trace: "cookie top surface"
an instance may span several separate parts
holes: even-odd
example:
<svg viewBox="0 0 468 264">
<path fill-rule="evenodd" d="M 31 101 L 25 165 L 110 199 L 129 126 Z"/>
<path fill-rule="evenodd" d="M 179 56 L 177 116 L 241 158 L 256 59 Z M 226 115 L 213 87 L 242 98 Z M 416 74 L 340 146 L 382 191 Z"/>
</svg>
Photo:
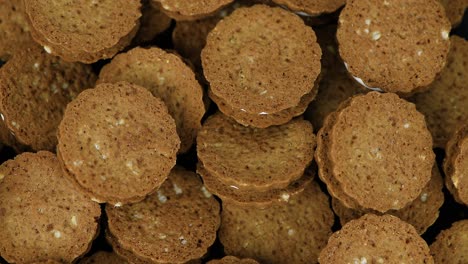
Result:
<svg viewBox="0 0 468 264">
<path fill-rule="evenodd" d="M 350 74 L 358 78 L 366 86 L 380 89 L 389 92 L 396 92 L 403 95 L 407 95 L 422 89 L 432 83 L 437 75 L 445 65 L 450 44 L 449 35 L 451 27 L 441 4 L 435 0 L 417 0 L 411 1 L 401 0 L 393 1 L 371 0 L 349 0 L 340 15 L 337 36 L 340 54 L 347 66 Z"/>
<path fill-rule="evenodd" d="M 331 13 L 335 11 L 341 7 L 346 3 L 346 0 L 318 0 L 314 1 L 306 0 L 273 0 L 276 4 L 285 5 L 289 9 L 296 12 L 305 13 L 306 15 L 310 15 L 314 16 L 319 15 L 323 13 Z"/>
<path fill-rule="evenodd" d="M 313 159 L 313 149 L 315 145 L 315 138 L 312 127 L 308 121 L 296 119 L 286 124 L 279 126 L 274 126 L 264 129 L 248 128 L 221 114 L 217 113 L 206 120 L 197 137 L 197 155 L 207 171 L 226 184 L 246 189 L 263 190 L 270 190 L 276 188 L 283 188 L 293 181 L 302 176 L 305 169 Z"/>
<path fill-rule="evenodd" d="M 257 264 L 259 263 L 255 260 L 251 259 L 241 259 L 234 256 L 226 256 L 221 259 L 212 260 L 207 262 L 207 264 Z"/>
<path fill-rule="evenodd" d="M 2 227 L 0 231 L 0 254 L 6 261 L 14 263 L 27 263 L 35 261 L 52 260 L 63 262 L 70 262 L 86 253 L 89 249 L 98 229 L 98 222 L 101 212 L 99 205 L 91 201 L 69 182 L 64 176 L 57 159 L 52 153 L 42 151 L 37 153 L 24 153 L 18 156 L 13 160 L 9 160 L 0 166 L 0 175 L 3 179 L 0 185 L 0 223 Z"/>
<path fill-rule="evenodd" d="M 429 251 L 429 248 L 425 241 L 418 235 L 414 227 L 396 217 L 389 215 L 378 216 L 371 214 L 367 214 L 360 218 L 349 222 L 340 230 L 334 233 L 329 239 L 327 245 L 320 254 L 319 261 L 322 264 L 335 263 L 434 263 Z"/>
<path fill-rule="evenodd" d="M 316 42 L 315 34 L 311 28 L 306 26 L 298 16 L 280 8 L 274 8 L 263 5 L 254 5 L 256 6 L 236 9 L 232 14 L 221 20 L 209 34 L 206 45 L 202 52 L 202 61 L 205 78 L 209 81 L 212 92 L 224 100 L 233 108 L 245 111 L 252 114 L 273 113 L 296 106 L 302 97 L 313 89 L 314 83 L 320 72 L 320 63 L 321 51 L 319 46 Z"/>
<path fill-rule="evenodd" d="M 214 243 L 220 222 L 220 206 L 214 197 L 203 191 L 203 185 L 195 173 L 176 167 L 171 173 L 168 179 L 157 192 L 147 197 L 144 201 L 137 203 L 120 207 L 106 207 L 109 224 L 109 230 L 123 248 L 131 251 L 138 255 L 156 262 L 163 263 L 169 262 L 174 263 L 180 263 L 202 257 L 207 251 L 208 247 Z"/>
<path fill-rule="evenodd" d="M 161 49 L 157 48 L 136 48 L 124 53 L 117 55 L 110 63 L 103 67 L 100 73 L 98 83 L 105 83 L 125 81 L 139 85 L 146 88 L 155 96 L 163 100 L 169 112 L 176 122 L 177 128 L 177 132 L 181 140 L 180 152 L 185 152 L 190 149 L 198 131 L 201 127 L 201 120 L 205 112 L 205 107 L 203 101 L 203 91 L 192 70 L 183 62 L 181 58 L 174 54 L 168 53 Z"/>
<path fill-rule="evenodd" d="M 61 49 L 68 51 L 71 58 L 66 58 L 69 60 L 79 60 L 80 58 L 71 54 L 75 52 L 77 56 L 81 52 L 88 54 L 96 54 L 103 50 L 111 48 L 117 45 L 121 39 L 129 34 L 137 27 L 141 13 L 140 9 L 141 5 L 139 0 L 109 0 L 99 1 L 81 0 L 77 1 L 63 0 L 51 2 L 46 0 L 25 0 L 25 9 L 31 24 L 33 30 L 38 36 L 32 35 L 40 44 L 47 47 L 53 54 L 55 50 Z M 117 51 L 112 54 L 107 54 L 106 58 L 112 57 Z M 102 58 L 97 57 L 92 62 Z"/>
<path fill-rule="evenodd" d="M 139 201 L 152 192 L 162 184 L 169 174 L 176 161 L 176 155 L 180 142 L 176 132 L 175 122 L 169 114 L 165 105 L 161 100 L 153 96 L 145 88 L 125 82 L 121 82 L 114 84 L 101 84 L 92 89 L 85 90 L 73 101 L 68 105 L 58 131 L 58 151 L 64 167 L 82 188 L 92 193 L 97 200 L 114 204 Z"/>
<path fill-rule="evenodd" d="M 57 57 L 48 54 L 38 46 L 33 43 L 18 51 L 0 69 L 0 110 L 6 125 L 20 143 L 30 147 L 35 150 L 53 150 L 57 143 L 56 132 L 66 106 L 72 100 L 83 90 L 93 86 L 96 78 L 90 66 L 79 63 L 72 63 L 66 62 Z"/>
<path fill-rule="evenodd" d="M 154 2 L 159 3 L 163 11 L 169 16 L 177 20 L 193 20 L 209 16 L 226 5 L 230 4 L 234 0 L 197 0 L 193 1 L 179 0 L 151 0 Z"/>
<path fill-rule="evenodd" d="M 449 138 L 454 132 L 457 124 L 468 120 L 468 91 L 467 87 L 468 79 L 467 71 L 468 73 L 468 41 L 456 36 L 451 36 L 451 47 L 446 66 L 439 76 L 430 87 L 428 91 L 413 96 L 409 99 L 416 104 L 417 109 L 425 115 L 428 127 L 432 134 L 434 141 L 434 146 L 444 148 Z"/>
<path fill-rule="evenodd" d="M 371 92 L 365 95 L 359 95 L 352 98 L 348 106 L 339 111 L 334 125 L 331 130 L 329 156 L 333 163 L 333 175 L 339 182 L 345 193 L 352 197 L 363 207 L 383 212 L 392 209 L 400 209 L 416 198 L 430 179 L 435 156 L 432 150 L 432 139 L 425 123 L 424 116 L 416 110 L 415 105 L 399 98 L 396 94 L 381 94 L 377 92 Z"/>
<path fill-rule="evenodd" d="M 468 258 L 468 220 L 462 220 L 457 222 L 456 222 L 448 229 L 444 230 L 436 237 L 436 241 L 432 243 L 430 247 L 431 253 L 434 259 L 435 263 L 456 264 L 465 263 Z"/>
<path fill-rule="evenodd" d="M 316 182 L 310 182 L 303 192 L 292 195 L 287 203 L 278 203 L 264 209 L 223 203 L 222 222 L 219 232 L 219 238 L 224 247 L 225 253 L 241 257 L 253 258 L 262 263 L 308 263 L 316 261 L 320 251 L 325 245 L 327 240 L 330 235 L 334 217 L 329 205 L 328 197 L 322 192 Z"/>
<path fill-rule="evenodd" d="M 119 263 L 122 264 L 126 264 L 127 262 L 122 258 L 115 253 L 114 252 L 98 251 L 92 255 L 83 259 L 78 263 L 81 264 L 115 264 Z"/>
<path fill-rule="evenodd" d="M 0 3 L 0 17 L 2 18 L 2 22 L 0 24 L 0 36 L 2 36 L 0 39 L 0 60 L 6 60 L 13 54 L 15 50 L 32 41 L 29 31 L 29 27 L 24 10 L 22 1 L 14 0 L 2 0 Z"/>
</svg>

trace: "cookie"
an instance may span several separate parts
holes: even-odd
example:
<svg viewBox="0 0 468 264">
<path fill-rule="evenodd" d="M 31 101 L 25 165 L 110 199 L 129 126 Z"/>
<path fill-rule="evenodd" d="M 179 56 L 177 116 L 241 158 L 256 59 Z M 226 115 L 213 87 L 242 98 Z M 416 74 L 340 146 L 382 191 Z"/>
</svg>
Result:
<svg viewBox="0 0 468 264">
<path fill-rule="evenodd" d="M 306 26 L 298 16 L 280 8 L 275 8 L 264 5 L 254 5 L 256 6 L 238 8 L 232 14 L 221 20 L 208 35 L 206 45 L 202 52 L 202 62 L 204 74 L 210 85 L 211 92 L 222 100 L 231 108 L 257 115 L 273 114 L 298 105 L 302 97 L 312 91 L 320 72 L 320 63 L 321 51 L 319 46 L 316 42 L 315 34 L 311 28 Z"/>
<path fill-rule="evenodd" d="M 468 124 L 462 124 L 456 131 L 447 144 L 446 156 L 444 160 L 444 169 L 446 176 L 447 187 L 454 197 L 456 201 L 468 205 L 468 177 L 465 176 L 468 169 Z"/>
<path fill-rule="evenodd" d="M 306 168 L 312 160 L 315 143 L 315 137 L 312 127 L 308 121 L 297 119 L 280 126 L 274 126 L 264 129 L 246 127 L 239 124 L 221 113 L 217 113 L 206 120 L 197 137 L 197 153 L 199 160 L 208 172 L 226 185 L 231 185 L 241 189 L 259 191 L 264 191 L 284 188 L 302 176 Z"/>
<path fill-rule="evenodd" d="M 468 258 L 468 220 L 462 220 L 452 224 L 451 228 L 441 231 L 434 242 L 430 246 L 431 253 L 434 259 L 435 263 L 454 264 L 465 263 Z"/>
<path fill-rule="evenodd" d="M 345 193 L 356 200 L 362 207 L 383 212 L 393 209 L 398 210 L 417 198 L 431 177 L 431 173 L 435 160 L 435 156 L 432 150 L 432 139 L 425 122 L 423 115 L 417 111 L 415 105 L 406 101 L 391 93 L 383 94 L 376 92 L 371 92 L 365 95 L 359 95 L 352 98 L 348 106 L 342 109 L 338 114 L 330 132 L 329 155 L 332 165 L 331 171 Z"/>
<path fill-rule="evenodd" d="M 396 217 L 389 215 L 378 216 L 371 214 L 367 214 L 357 220 L 353 220 L 348 223 L 340 230 L 334 233 L 329 239 L 327 245 L 320 254 L 319 261 L 321 264 L 336 263 L 434 263 L 429 251 L 429 248 L 425 241 L 418 235 L 414 227 Z"/>
<path fill-rule="evenodd" d="M 337 35 L 340 55 L 346 64 L 349 72 L 360 84 L 370 89 L 399 93 L 406 96 L 424 89 L 434 81 L 445 65 L 450 45 L 449 33 L 451 28 L 443 7 L 437 0 L 417 0 L 413 1 L 399 0 L 392 1 L 372 0 L 349 0 L 340 15 Z M 407 12 L 401 10 L 412 10 Z"/>
<path fill-rule="evenodd" d="M 210 16 L 223 7 L 233 2 L 233 0 L 198 0 L 194 1 L 178 0 L 150 0 L 155 3 L 160 5 L 162 9 L 168 16 L 173 18 L 178 21 L 183 20 L 194 20 Z"/>
<path fill-rule="evenodd" d="M 72 100 L 83 90 L 93 86 L 96 78 L 90 66 L 79 63 L 72 63 L 66 62 L 57 57 L 49 55 L 39 46 L 32 44 L 25 48 L 17 51 L 0 70 L 0 110 L 2 119 L 6 126 L 14 135 L 19 144 L 27 146 L 34 150 L 54 150 L 57 143 L 56 132 L 66 106 Z"/>
<path fill-rule="evenodd" d="M 86 90 L 67 106 L 63 119 L 59 126 L 57 151 L 64 169 L 70 177 L 74 181 L 96 201 L 119 205 L 143 200 L 145 196 L 157 189 L 165 181 L 176 161 L 176 155 L 180 142 L 177 136 L 175 123 L 169 114 L 165 105 L 161 100 L 151 95 L 145 88 L 125 82 L 121 82 L 114 84 L 99 84 L 93 89 Z"/>
<path fill-rule="evenodd" d="M 283 189 L 275 189 L 267 191 L 252 191 L 240 189 L 235 186 L 228 186 L 221 182 L 214 176 L 205 170 L 201 164 L 198 164 L 197 168 L 197 172 L 202 178 L 208 193 L 212 193 L 219 197 L 224 202 L 240 205 L 256 206 L 260 208 L 265 208 L 276 202 L 287 202 L 290 196 L 303 191 L 306 186 L 312 181 L 315 175 L 315 168 L 306 171 L 305 175 L 290 184 L 290 185 Z"/>
<path fill-rule="evenodd" d="M 468 6 L 468 1 L 466 0 L 439 0 L 444 7 L 446 12 L 447 17 L 451 23 L 453 28 L 459 25 L 462 20 L 465 10 Z"/>
<path fill-rule="evenodd" d="M 54 154 L 43 151 L 36 153 L 24 153 L 0 165 L 0 176 L 3 180 L 0 185 L 0 223 L 2 227 L 0 231 L 0 255 L 7 261 L 13 263 L 27 263 L 37 261 L 51 260 L 70 263 L 75 259 L 83 255 L 89 250 L 92 241 L 97 234 L 98 222 L 101 212 L 99 205 L 91 201 L 76 188 L 66 179 Z"/>
<path fill-rule="evenodd" d="M 128 45 L 138 30 L 141 13 L 140 9 L 141 5 L 138 0 L 97 1 L 79 0 L 72 3 L 65 1 L 57 2 L 53 4 L 45 0 L 24 0 L 25 8 L 31 28 L 32 37 L 43 46 L 46 51 L 67 61 L 80 61 L 86 63 L 91 63 L 101 59 L 111 58 L 118 52 Z"/>
<path fill-rule="evenodd" d="M 451 46 L 446 67 L 426 92 L 415 95 L 409 99 L 416 104 L 417 109 L 425 115 L 427 124 L 434 140 L 434 147 L 444 148 L 449 138 L 454 132 L 457 124 L 468 121 L 468 90 L 466 86 L 468 79 L 466 72 L 468 72 L 468 41 L 456 36 L 451 36 Z"/>
<path fill-rule="evenodd" d="M 207 195 L 200 180 L 195 173 L 176 167 L 171 173 L 168 179 L 157 192 L 147 197 L 144 201 L 137 203 L 120 207 L 106 207 L 108 218 L 109 231 L 115 238 L 122 248 L 132 252 L 139 257 L 159 263 L 181 263 L 202 257 L 207 251 L 208 247 L 212 245 L 216 238 L 216 232 L 220 223 L 220 206 L 213 196 Z"/>
<path fill-rule="evenodd" d="M 287 203 L 276 203 L 265 209 L 243 206 L 237 206 L 227 203 L 223 203 L 222 222 L 218 235 L 226 254 L 246 258 L 253 258 L 261 263 L 316 263 L 320 250 L 324 247 L 331 232 L 334 217 L 329 205 L 328 197 L 323 193 L 315 182 L 310 182 L 303 192 L 292 195 Z"/>
<path fill-rule="evenodd" d="M 22 1 L 14 0 L 2 0 L 0 3 L 0 16 L 2 19 L 0 23 L 0 68 L 2 65 L 2 61 L 8 60 L 15 50 L 23 48 L 23 46 L 28 44 L 33 41 L 29 33 L 30 29 L 26 18 Z"/>
<path fill-rule="evenodd" d="M 273 0 L 274 3 L 285 6 L 289 9 L 301 15 L 310 16 L 317 16 L 324 13 L 331 13 L 337 10 L 345 4 L 347 0 L 320 0 L 316 1 L 300 0 Z"/>
<path fill-rule="evenodd" d="M 183 153 L 188 151 L 192 145 L 198 132 L 201 127 L 201 120 L 205 112 L 205 107 L 203 101 L 203 91 L 193 72 L 177 55 L 165 52 L 164 50 L 155 47 L 150 49 L 140 48 L 135 48 L 125 53 L 117 55 L 110 63 L 103 67 L 100 73 L 98 83 L 112 83 L 120 81 L 126 81 L 139 85 L 148 89 L 153 95 L 162 99 L 168 108 L 169 112 L 176 122 L 177 128 L 177 132 L 181 140 L 181 146 L 179 152 Z"/>
<path fill-rule="evenodd" d="M 115 253 L 114 252 L 98 251 L 92 255 L 83 259 L 78 263 L 83 264 L 115 264 L 119 263 L 122 264 L 126 264 L 127 262 Z"/>
<path fill-rule="evenodd" d="M 423 190 L 419 197 L 403 208 L 399 210 L 389 210 L 387 213 L 398 217 L 404 221 L 414 226 L 418 233 L 422 234 L 436 221 L 439 216 L 439 209 L 444 202 L 444 195 L 442 191 L 443 183 L 442 178 L 438 170 L 437 166 L 433 166 L 432 178 Z M 339 216 L 341 225 L 344 225 L 351 220 L 359 218 L 367 213 L 379 214 L 380 213 L 373 210 L 367 210 L 362 208 L 356 209 L 351 209 L 346 207 L 338 199 L 332 198 L 332 206 L 335 213 Z"/>
<path fill-rule="evenodd" d="M 142 13 L 140 20 L 140 26 L 136 35 L 132 40 L 133 45 L 139 45 L 148 43 L 154 39 L 158 35 L 166 30 L 171 26 L 172 19 L 163 13 L 158 5 L 153 3 L 151 0 L 144 0 L 142 3 L 143 5 L 141 9 Z"/>
<path fill-rule="evenodd" d="M 221 259 L 213 260 L 207 262 L 207 264 L 258 264 L 258 262 L 253 259 L 247 259 L 249 258 L 244 259 L 240 259 L 236 257 L 232 256 L 226 256 Z"/>
</svg>

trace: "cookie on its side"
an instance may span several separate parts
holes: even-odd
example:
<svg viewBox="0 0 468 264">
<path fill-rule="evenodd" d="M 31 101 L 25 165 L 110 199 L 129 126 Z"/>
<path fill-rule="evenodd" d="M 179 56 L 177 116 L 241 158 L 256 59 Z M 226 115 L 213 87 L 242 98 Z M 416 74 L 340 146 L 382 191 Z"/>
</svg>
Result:
<svg viewBox="0 0 468 264">
<path fill-rule="evenodd" d="M 468 220 L 462 220 L 452 224 L 451 228 L 441 231 L 434 242 L 430 246 L 431 253 L 434 259 L 435 263 L 454 264 L 465 263 L 468 258 Z"/>
</svg>

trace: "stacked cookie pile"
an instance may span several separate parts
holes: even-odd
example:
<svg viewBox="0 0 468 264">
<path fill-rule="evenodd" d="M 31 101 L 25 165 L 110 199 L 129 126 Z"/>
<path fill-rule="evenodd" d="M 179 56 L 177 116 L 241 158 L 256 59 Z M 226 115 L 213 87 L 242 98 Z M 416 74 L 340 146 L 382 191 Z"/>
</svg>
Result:
<svg viewBox="0 0 468 264">
<path fill-rule="evenodd" d="M 331 1 L 275 0 L 155 0 L 79 1 L 0 0 L 0 148 L 0 263 L 375 263 L 465 263 L 468 258 L 467 226 L 468 184 L 468 41 L 450 32 L 460 24 L 468 1 L 410 0 L 335 0 Z"/>
</svg>

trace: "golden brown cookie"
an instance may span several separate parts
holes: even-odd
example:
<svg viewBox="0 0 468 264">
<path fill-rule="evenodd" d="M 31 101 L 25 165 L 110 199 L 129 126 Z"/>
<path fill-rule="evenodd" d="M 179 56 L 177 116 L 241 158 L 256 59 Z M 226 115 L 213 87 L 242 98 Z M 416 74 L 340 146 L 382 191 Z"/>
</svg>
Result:
<svg viewBox="0 0 468 264">
<path fill-rule="evenodd" d="M 73 101 L 68 105 L 58 131 L 58 154 L 63 167 L 74 181 L 96 201 L 119 205 L 143 200 L 146 195 L 153 192 L 165 181 L 176 161 L 176 156 L 180 142 L 176 132 L 175 122 L 169 114 L 165 105 L 161 100 L 153 96 L 145 88 L 125 82 L 120 82 L 115 84 L 101 84 L 92 89 L 85 90 Z"/>
<path fill-rule="evenodd" d="M 431 253 L 433 257 L 436 264 L 458 264 L 465 263 L 468 259 L 468 220 L 462 220 L 452 224 L 452 226 L 448 229 L 441 231 L 437 237 L 436 236 L 436 241 L 432 243 L 430 247 Z"/>
<path fill-rule="evenodd" d="M 68 61 L 79 61 L 87 63 L 91 63 L 101 59 L 111 58 L 119 51 L 128 45 L 137 32 L 139 26 L 140 10 L 141 5 L 139 0 L 118 0 L 92 1 L 88 0 L 68 1 L 56 1 L 52 3 L 46 0 L 24 0 L 25 8 L 30 24 L 32 37 L 49 53 L 59 56 Z"/>
<path fill-rule="evenodd" d="M 438 0 L 441 2 L 445 9 L 447 16 L 450 21 L 452 25 L 452 27 L 456 27 L 462 20 L 465 11 L 468 6 L 468 1 L 466 0 Z"/>
<path fill-rule="evenodd" d="M 64 176 L 56 156 L 49 152 L 41 151 L 37 153 L 24 153 L 18 156 L 13 160 L 9 160 L 0 166 L 0 178 L 3 178 L 0 185 L 0 238 L 0 255 L 10 263 L 25 263 L 47 260 L 70 263 L 75 259 L 83 255 L 89 250 L 92 241 L 97 234 L 98 222 L 101 212 L 99 205 L 91 201 Z"/>
<path fill-rule="evenodd" d="M 207 262 L 207 264 L 258 264 L 258 262 L 253 259 L 246 258 L 242 259 L 232 256 L 226 256 L 221 259 L 213 260 Z"/>
<path fill-rule="evenodd" d="M 307 0 L 272 0 L 277 4 L 286 6 L 289 9 L 301 15 L 310 16 L 317 16 L 324 13 L 331 13 L 337 10 L 345 4 L 347 0 L 317 0 L 313 1 Z"/>
<path fill-rule="evenodd" d="M 0 68 L 2 65 L 2 60 L 6 60 L 13 54 L 15 50 L 23 48 L 23 45 L 26 45 L 32 41 L 29 31 L 30 31 L 29 25 L 24 12 L 23 2 L 18 0 L 2 0 L 0 3 L 0 16 L 1 20 L 0 25 Z"/>
<path fill-rule="evenodd" d="M 398 93 L 402 95 L 409 95 L 424 89 L 434 81 L 445 65 L 450 45 L 449 33 L 451 28 L 443 7 L 437 0 L 416 0 L 412 1 L 402 0 L 349 0 L 340 15 L 337 36 L 340 54 L 350 73 L 362 85 L 372 89 Z M 405 12 L 401 10 L 412 10 Z"/>
<path fill-rule="evenodd" d="M 468 170 L 468 124 L 461 124 L 447 144 L 446 155 L 444 161 L 444 169 L 446 176 L 447 187 L 454 197 L 456 201 L 468 205 L 468 177 L 466 174 Z"/>
<path fill-rule="evenodd" d="M 178 21 L 183 20 L 194 20 L 210 16 L 223 7 L 233 2 L 235 0 L 194 0 L 190 1 L 182 0 L 150 0 L 161 6 L 161 10 L 171 17 Z"/>
<path fill-rule="evenodd" d="M 115 253 L 114 252 L 98 251 L 92 255 L 83 259 L 79 261 L 79 264 L 127 264 L 127 262 L 122 258 Z"/>
<path fill-rule="evenodd" d="M 165 51 L 156 47 L 147 49 L 138 47 L 131 50 L 126 53 L 119 54 L 110 63 L 103 67 L 100 73 L 98 83 L 114 83 L 120 81 L 125 81 L 139 85 L 146 88 L 155 96 L 163 100 L 168 108 L 169 112 L 176 122 L 178 134 L 181 140 L 180 152 L 183 153 L 188 151 L 192 145 L 198 132 L 201 127 L 201 120 L 205 112 L 205 107 L 203 101 L 203 91 L 193 72 L 177 55 L 165 52 Z"/>
<path fill-rule="evenodd" d="M 423 93 L 417 94 L 409 99 L 416 104 L 417 109 L 425 115 L 427 124 L 432 134 L 434 141 L 434 147 L 444 148 L 449 138 L 454 132 L 457 124 L 468 121 L 468 91 L 467 87 L 468 79 L 468 45 L 468 41 L 457 36 L 451 36 L 451 48 L 448 58 L 447 65 L 440 75 L 430 86 L 429 90 Z"/>
</svg>

